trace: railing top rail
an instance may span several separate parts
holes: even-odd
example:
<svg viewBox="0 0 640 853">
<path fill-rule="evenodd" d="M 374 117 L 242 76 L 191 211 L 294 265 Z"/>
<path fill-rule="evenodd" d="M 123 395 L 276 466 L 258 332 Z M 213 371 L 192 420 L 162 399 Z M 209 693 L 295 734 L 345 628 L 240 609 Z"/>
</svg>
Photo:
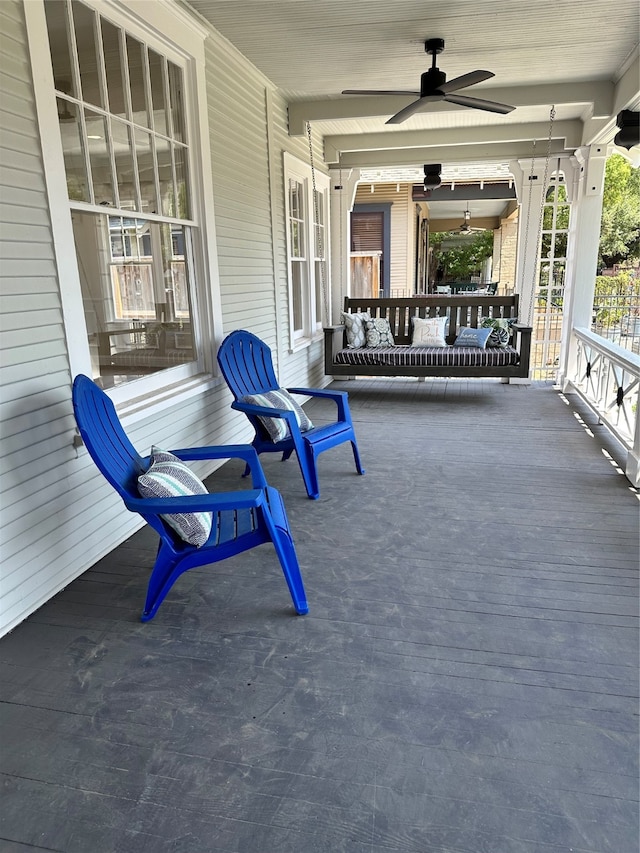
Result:
<svg viewBox="0 0 640 853">
<path fill-rule="evenodd" d="M 621 346 L 602 337 L 586 328 L 578 327 L 574 327 L 572 331 L 579 339 L 589 343 L 596 350 L 604 355 L 611 360 L 622 365 L 627 370 L 640 378 L 640 356 Z"/>
</svg>

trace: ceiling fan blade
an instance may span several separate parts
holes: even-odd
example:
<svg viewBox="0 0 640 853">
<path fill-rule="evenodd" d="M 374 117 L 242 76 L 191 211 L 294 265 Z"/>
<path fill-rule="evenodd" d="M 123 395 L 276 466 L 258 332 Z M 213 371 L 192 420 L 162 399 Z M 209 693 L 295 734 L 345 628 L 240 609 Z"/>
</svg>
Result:
<svg viewBox="0 0 640 853">
<path fill-rule="evenodd" d="M 459 105 L 487 111 L 500 114 L 507 114 L 514 110 L 515 107 L 491 101 L 461 95 L 447 94 L 443 96 L 445 101 Z"/>
<path fill-rule="evenodd" d="M 401 110 L 389 119 L 387 120 L 386 124 L 397 124 L 401 123 L 417 112 L 418 112 L 430 103 L 438 102 L 444 100 L 444 96 L 438 95 L 429 95 L 417 99 Z"/>
<path fill-rule="evenodd" d="M 412 95 L 417 96 L 421 93 L 417 90 L 362 90 L 349 89 L 341 91 L 343 95 L 374 95 L 381 96 L 392 95 L 405 96 Z"/>
<path fill-rule="evenodd" d="M 484 81 L 490 79 L 495 76 L 492 72 L 482 70 L 478 70 L 457 77 L 438 86 L 438 90 L 446 94 L 453 92 L 458 90 Z"/>
</svg>

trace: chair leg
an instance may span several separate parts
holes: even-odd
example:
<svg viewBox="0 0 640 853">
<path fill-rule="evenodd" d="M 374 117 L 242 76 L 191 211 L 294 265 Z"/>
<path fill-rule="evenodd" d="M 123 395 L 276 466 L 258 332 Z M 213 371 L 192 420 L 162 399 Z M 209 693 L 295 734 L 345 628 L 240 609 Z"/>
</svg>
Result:
<svg viewBox="0 0 640 853">
<path fill-rule="evenodd" d="M 298 615 L 303 615 L 310 612 L 294 546 L 290 537 L 278 530 L 278 535 L 274 541 L 274 547 L 279 558 L 295 610 Z"/>
<path fill-rule="evenodd" d="M 281 461 L 285 461 L 289 459 L 291 456 L 295 448 L 291 448 L 283 452 Z"/>
<path fill-rule="evenodd" d="M 146 601 L 140 620 L 144 622 L 151 620 L 155 615 L 160 605 L 177 579 L 185 571 L 179 567 L 181 560 L 161 541 L 155 563 L 148 583 Z"/>
<path fill-rule="evenodd" d="M 306 442 L 302 453 L 298 451 L 298 458 L 303 479 L 306 489 L 309 498 L 315 500 L 319 498 L 320 494 L 316 460 L 313 448 Z"/>
<path fill-rule="evenodd" d="M 365 470 L 362 466 L 358 449 L 357 444 L 355 440 L 351 440 L 351 444 L 353 452 L 357 472 L 361 475 L 365 474 Z"/>
<path fill-rule="evenodd" d="M 275 525 L 270 512 L 265 507 L 264 512 L 264 519 L 271 536 L 274 547 L 282 568 L 295 610 L 298 615 L 307 614 L 309 610 L 296 552 L 290 533 Z"/>
</svg>

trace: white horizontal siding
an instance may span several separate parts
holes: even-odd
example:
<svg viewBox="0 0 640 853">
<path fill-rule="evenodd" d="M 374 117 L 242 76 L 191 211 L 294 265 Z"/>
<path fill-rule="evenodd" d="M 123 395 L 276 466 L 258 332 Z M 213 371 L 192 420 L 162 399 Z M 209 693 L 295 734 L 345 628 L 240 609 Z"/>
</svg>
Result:
<svg viewBox="0 0 640 853">
<path fill-rule="evenodd" d="M 266 341 L 272 349 L 281 384 L 326 385 L 322 364 L 322 347 L 318 344 L 294 353 L 289 353 L 288 302 L 283 154 L 286 150 L 308 163 L 309 152 L 306 140 L 288 136 L 286 104 L 271 88 L 261 75 L 251 69 L 235 49 L 215 35 L 207 43 L 207 72 L 210 83 L 208 100 L 216 216 L 216 229 L 225 333 L 240 327 L 250 330 Z M 321 141 L 316 136 L 314 153 L 318 168 L 323 168 Z M 266 144 L 268 128 L 270 147 Z"/>
<path fill-rule="evenodd" d="M 251 72 L 237 52 L 220 39 L 213 37 L 207 40 L 208 101 L 220 284 L 225 334 L 237 327 L 245 327 L 257 333 L 259 328 L 275 329 L 274 277 L 269 191 L 269 167 L 266 137 L 265 82 L 256 74 Z"/>
<path fill-rule="evenodd" d="M 323 387 L 330 380 L 324 375 L 322 342 L 318 341 L 293 352 L 289 351 L 288 272 L 286 245 L 285 194 L 283 153 L 286 151 L 305 163 L 310 164 L 310 155 L 307 137 L 290 137 L 288 133 L 287 103 L 277 94 L 272 97 L 272 117 L 271 132 L 273 148 L 273 166 L 276 219 L 276 266 L 279 276 L 279 298 L 283 308 L 280 348 L 280 362 L 279 379 L 283 386 Z M 315 167 L 317 171 L 326 174 L 328 170 L 323 160 L 323 142 L 312 126 L 312 141 Z"/>
<path fill-rule="evenodd" d="M 16 0 L 0 3 L 1 60 L 0 139 L 0 353 L 0 420 L 1 506 L 0 635 L 15 625 L 139 527 L 140 519 L 125 510 L 121 501 L 104 480 L 84 449 L 77 451 L 71 446 L 75 428 L 71 404 L 71 378 L 65 340 L 60 294 L 32 88 L 22 4 Z M 202 398 L 197 398 L 135 425 L 129 435 L 142 454 L 148 452 L 153 442 L 169 447 L 214 443 L 222 433 L 231 437 L 228 424 L 233 421 L 237 438 L 249 428 L 244 424 L 237 426 L 228 406 L 219 403 L 228 393 L 222 388 Z"/>
<path fill-rule="evenodd" d="M 56 566 L 55 543 L 49 533 L 52 527 L 60 528 L 64 509 L 60 486 L 61 451 L 71 427 L 69 396 L 70 382 L 62 322 L 62 314 L 45 192 L 21 5 L 10 0 L 0 4 L 1 59 L 0 140 L 0 322 L 3 334 L 0 338 L 0 381 L 2 388 L 0 407 L 2 483 L 2 583 L 0 587 L 0 631 L 10 627 L 61 587 L 60 579 L 65 576 L 66 558 Z M 51 495 L 36 523 L 32 513 L 42 489 Z M 46 561 L 36 555 L 46 553 Z"/>
</svg>

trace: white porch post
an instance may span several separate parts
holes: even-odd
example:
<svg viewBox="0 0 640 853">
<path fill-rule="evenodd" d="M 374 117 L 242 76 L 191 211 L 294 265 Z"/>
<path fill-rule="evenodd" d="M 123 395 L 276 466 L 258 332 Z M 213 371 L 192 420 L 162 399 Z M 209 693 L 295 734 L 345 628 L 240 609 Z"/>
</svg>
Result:
<svg viewBox="0 0 640 853">
<path fill-rule="evenodd" d="M 331 323 L 338 324 L 340 313 L 343 309 L 344 298 L 350 292 L 350 213 L 352 209 L 360 173 L 358 169 L 342 169 L 333 166 L 330 170 L 330 224 L 331 246 L 330 258 L 331 268 Z"/>
<path fill-rule="evenodd" d="M 568 197 L 572 204 L 568 237 L 562 338 L 557 381 L 563 389 L 567 391 L 567 377 L 575 375 L 577 342 L 571 332 L 574 327 L 590 329 L 591 325 L 602 211 L 605 166 L 607 153 L 606 146 L 594 145 L 577 149 L 574 157 L 564 164 L 565 171 L 572 171 L 573 181 L 567 180 L 568 189 L 573 185 Z"/>
<path fill-rule="evenodd" d="M 511 162 L 510 168 L 515 180 L 516 193 L 520 207 L 518 219 L 518 241 L 515 290 L 519 295 L 519 319 L 522 324 L 533 325 L 534 313 L 534 298 L 538 280 L 538 274 L 540 217 L 546 189 L 544 185 L 545 175 L 548 171 L 546 158 L 536 158 L 532 161 L 522 160 Z"/>
</svg>

